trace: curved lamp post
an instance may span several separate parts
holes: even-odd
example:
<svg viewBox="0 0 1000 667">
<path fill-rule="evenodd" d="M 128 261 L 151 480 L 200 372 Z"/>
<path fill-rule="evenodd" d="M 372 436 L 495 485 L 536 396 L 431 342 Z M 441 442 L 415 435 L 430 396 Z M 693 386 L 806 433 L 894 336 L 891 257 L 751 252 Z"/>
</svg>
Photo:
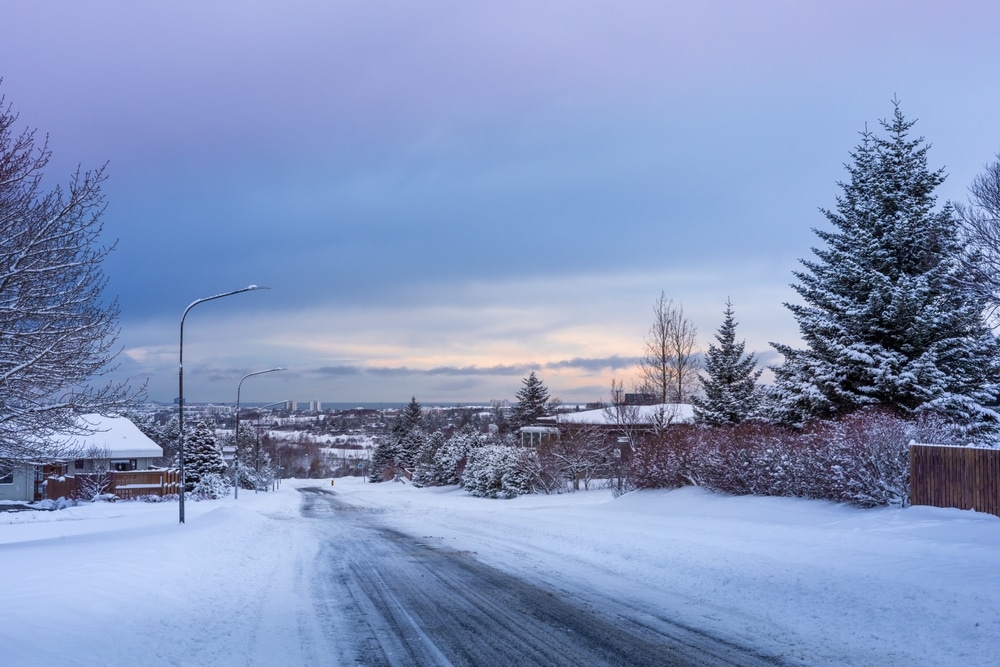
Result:
<svg viewBox="0 0 1000 667">
<path fill-rule="evenodd" d="M 185 441 L 184 430 L 183 368 L 183 343 L 184 321 L 189 311 L 195 306 L 201 303 L 245 292 L 266 289 L 270 288 L 254 285 L 250 285 L 245 288 L 200 299 L 193 302 L 184 310 L 180 323 L 179 370 L 178 374 L 179 388 L 178 396 L 179 408 L 179 443 L 178 448 L 179 470 L 179 523 L 185 523 L 184 499 L 185 495 L 185 476 L 184 448 Z"/>
<path fill-rule="evenodd" d="M 235 451 L 234 456 L 235 473 L 234 480 L 234 500 L 238 499 L 239 481 L 239 439 L 238 432 L 240 409 L 240 394 L 243 381 L 250 377 L 267 373 L 286 370 L 286 368 L 280 367 L 249 373 L 241 378 L 238 387 L 236 410 L 236 420 L 234 432 Z"/>
</svg>

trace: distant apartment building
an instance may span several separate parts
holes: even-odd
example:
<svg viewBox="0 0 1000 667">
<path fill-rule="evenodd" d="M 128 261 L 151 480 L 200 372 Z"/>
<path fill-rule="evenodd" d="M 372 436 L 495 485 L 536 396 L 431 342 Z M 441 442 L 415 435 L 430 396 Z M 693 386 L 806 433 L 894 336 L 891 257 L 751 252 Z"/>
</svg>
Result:
<svg viewBox="0 0 1000 667">
<path fill-rule="evenodd" d="M 659 403 L 658 398 L 655 394 L 649 393 L 626 393 L 624 396 L 624 404 L 636 406 L 653 405 Z"/>
</svg>

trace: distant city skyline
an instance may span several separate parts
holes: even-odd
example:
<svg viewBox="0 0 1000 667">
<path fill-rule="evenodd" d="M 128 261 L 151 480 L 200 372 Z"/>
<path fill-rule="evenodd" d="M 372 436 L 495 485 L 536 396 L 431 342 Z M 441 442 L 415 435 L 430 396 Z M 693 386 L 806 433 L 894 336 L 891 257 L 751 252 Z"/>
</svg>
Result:
<svg viewBox="0 0 1000 667">
<path fill-rule="evenodd" d="M 769 342 L 797 344 L 798 328 L 783 303 L 797 298 L 788 285 L 826 223 L 819 208 L 833 208 L 859 132 L 891 114 L 893 97 L 931 145 L 929 164 L 949 173 L 938 200 L 965 200 L 967 186 L 1000 149 L 998 4 L 854 0 L 832 3 L 720 0 L 702 3 L 554 1 L 377 3 L 109 2 L 7 1 L 0 10 L 7 31 L 0 45 L 0 95 L 54 152 L 45 182 L 66 184 L 74 170 L 107 164 L 105 242 L 118 245 L 105 264 L 109 297 L 120 300 L 121 352 L 113 378 L 148 384 L 148 398 L 169 403 L 177 396 L 178 319 L 191 301 L 255 283 L 271 287 L 193 309 L 185 327 L 185 399 L 234 401 L 241 376 L 279 365 L 289 371 L 251 380 L 242 387 L 242 400 L 265 403 L 291 396 L 343 402 L 461 402 L 468 398 L 513 399 L 523 377 L 536 370 L 556 398 L 577 404 L 607 399 L 612 378 L 630 385 L 660 291 L 682 304 L 707 349 L 731 299 L 740 337 L 765 365 L 781 362 Z"/>
<path fill-rule="evenodd" d="M 394 409 L 404 407 L 410 402 L 406 401 L 301 401 L 292 400 L 298 411 L 312 411 L 312 404 L 318 402 L 320 406 L 320 411 L 334 410 L 369 409 Z M 424 402 L 417 400 L 425 408 L 468 408 L 481 407 L 486 408 L 507 407 L 514 402 L 496 399 L 483 401 L 462 401 Z M 185 405 L 204 407 L 210 406 L 235 408 L 235 401 L 186 401 Z M 262 402 L 240 402 L 241 410 L 263 408 L 278 411 L 286 408 Z M 174 402 L 152 401 L 144 403 L 145 406 L 166 409 L 177 408 L 176 398 Z M 571 408 L 586 404 L 574 402 L 566 405 Z"/>
</svg>

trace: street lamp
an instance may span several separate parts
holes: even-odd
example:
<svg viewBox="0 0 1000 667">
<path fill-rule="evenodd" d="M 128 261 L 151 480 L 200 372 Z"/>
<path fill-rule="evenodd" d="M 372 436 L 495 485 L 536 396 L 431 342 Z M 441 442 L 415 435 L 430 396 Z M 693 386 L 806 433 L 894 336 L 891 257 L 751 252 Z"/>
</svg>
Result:
<svg viewBox="0 0 1000 667">
<path fill-rule="evenodd" d="M 270 288 L 254 285 L 250 285 L 245 288 L 200 299 L 193 302 L 184 310 L 180 323 L 179 370 L 178 374 L 179 386 L 178 398 L 179 406 L 179 443 L 178 447 L 179 469 L 179 523 L 185 523 L 184 499 L 185 495 L 185 478 L 184 445 L 185 441 L 184 432 L 184 417 L 183 412 L 184 408 L 183 387 L 183 343 L 184 321 L 189 311 L 195 306 L 201 303 L 245 292 L 266 289 Z"/>
<path fill-rule="evenodd" d="M 239 479 L 239 445 L 238 432 L 240 408 L 240 394 L 243 381 L 250 377 L 267 373 L 286 370 L 286 368 L 279 367 L 250 373 L 242 377 L 238 386 L 236 409 L 236 420 L 234 434 L 234 440 L 236 447 L 234 454 L 234 464 L 235 468 L 234 485 L 234 500 L 238 499 Z"/>
<path fill-rule="evenodd" d="M 257 493 L 259 485 L 259 453 L 261 436 L 260 438 L 260 422 L 263 410 L 273 406 L 286 404 L 289 401 L 279 401 L 258 407 L 256 430 L 255 457 L 255 474 L 258 478 L 255 482 L 255 494 Z"/>
</svg>

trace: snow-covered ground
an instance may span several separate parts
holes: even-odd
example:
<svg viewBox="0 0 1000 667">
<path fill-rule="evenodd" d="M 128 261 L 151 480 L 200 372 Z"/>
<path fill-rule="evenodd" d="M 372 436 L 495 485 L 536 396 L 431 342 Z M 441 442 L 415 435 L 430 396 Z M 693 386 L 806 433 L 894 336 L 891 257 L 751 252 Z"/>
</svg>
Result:
<svg viewBox="0 0 1000 667">
<path fill-rule="evenodd" d="M 419 489 L 400 483 L 367 484 L 358 479 L 338 479 L 333 489 L 346 501 L 380 509 L 372 518 L 452 549 L 472 551 L 483 561 L 566 590 L 592 591 L 596 602 L 610 594 L 645 609 L 777 655 L 796 665 L 996 665 L 1000 656 L 1000 518 L 980 513 L 931 508 L 860 510 L 824 502 L 777 498 L 727 497 L 690 488 L 667 492 L 638 492 L 615 499 L 606 490 L 551 496 L 529 496 L 507 501 L 476 499 L 457 488 Z M 325 664 L 325 625 L 312 617 L 308 571 L 318 549 L 318 533 L 299 515 L 297 486 L 329 485 L 329 480 L 285 482 L 277 493 L 241 493 L 240 499 L 186 503 L 187 524 L 177 525 L 177 504 L 102 503 L 49 512 L 0 513 L 0 562 L 4 592 L 0 600 L 0 663 L 6 665 L 231 665 Z"/>
</svg>

